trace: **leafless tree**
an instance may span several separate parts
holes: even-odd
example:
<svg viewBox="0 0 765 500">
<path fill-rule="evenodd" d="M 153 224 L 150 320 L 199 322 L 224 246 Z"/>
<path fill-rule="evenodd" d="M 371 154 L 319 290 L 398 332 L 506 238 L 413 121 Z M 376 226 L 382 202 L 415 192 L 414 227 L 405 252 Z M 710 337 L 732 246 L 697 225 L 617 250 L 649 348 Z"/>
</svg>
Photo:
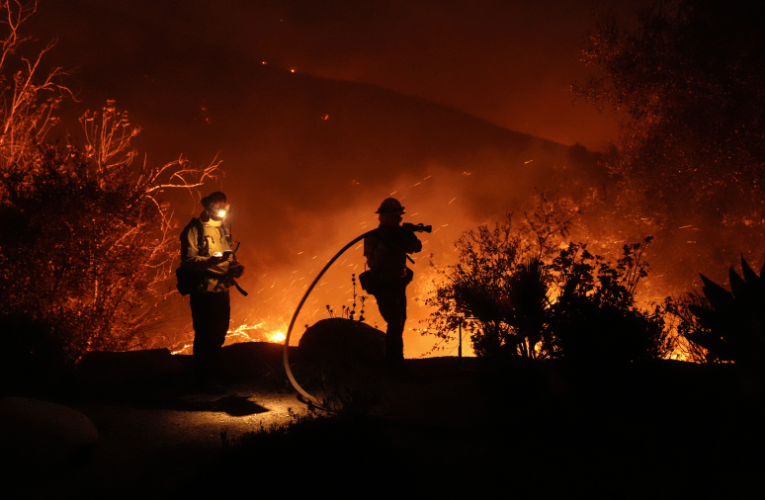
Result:
<svg viewBox="0 0 765 500">
<path fill-rule="evenodd" d="M 4 353 L 55 350 L 59 358 L 72 361 L 88 350 L 128 348 L 136 344 L 139 334 L 161 318 L 159 305 L 168 297 L 158 286 L 171 276 L 178 228 L 166 193 L 175 189 L 194 191 L 220 174 L 217 161 L 199 167 L 182 156 L 168 163 L 157 165 L 136 160 L 139 155 L 130 142 L 141 130 L 130 123 L 127 112 L 118 110 L 112 100 L 99 112 L 87 112 L 79 119 L 85 138 L 81 144 L 69 139 L 65 145 L 48 144 L 45 137 L 58 120 L 54 112 L 69 92 L 60 79 L 66 74 L 58 67 L 43 74 L 40 63 L 52 44 L 27 57 L 24 45 L 32 39 L 21 35 L 20 27 L 37 9 L 37 2 L 0 1 L 2 57 L 0 61 L 0 268 L 0 291 L 5 299 L 0 307 L 0 320 L 5 323 L 0 349 Z"/>
</svg>

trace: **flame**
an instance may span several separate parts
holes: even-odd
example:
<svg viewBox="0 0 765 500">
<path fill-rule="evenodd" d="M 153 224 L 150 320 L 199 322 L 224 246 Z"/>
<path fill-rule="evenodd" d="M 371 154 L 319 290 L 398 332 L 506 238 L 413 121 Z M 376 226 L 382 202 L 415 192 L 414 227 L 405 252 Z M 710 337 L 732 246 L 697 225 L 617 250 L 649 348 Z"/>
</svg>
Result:
<svg viewBox="0 0 765 500">
<path fill-rule="evenodd" d="M 437 175 L 416 179 L 404 178 L 391 188 L 390 196 L 419 200 L 410 204 L 419 211 L 406 215 L 434 225 L 433 234 L 428 238 L 423 237 L 424 253 L 416 256 L 415 280 L 408 290 L 408 317 L 405 347 L 409 356 L 453 355 L 458 345 L 457 333 L 453 331 L 451 339 L 440 344 L 443 349 L 433 353 L 434 337 L 419 335 L 430 311 L 425 302 L 435 289 L 432 281 L 440 276 L 439 271 L 458 261 L 457 248 L 452 244 L 465 229 L 472 229 L 478 224 L 473 215 L 464 215 L 473 202 L 458 189 L 451 189 L 452 184 L 472 186 L 473 180 L 481 177 L 479 169 L 475 179 L 470 170 L 454 171 L 447 183 Z M 243 312 L 231 315 L 238 320 L 243 315 L 245 324 L 228 331 L 227 344 L 242 342 L 266 342 L 281 343 L 285 341 L 286 323 L 321 265 L 328 260 L 341 245 L 377 223 L 375 215 L 365 214 L 361 219 L 356 207 L 350 207 L 348 211 L 335 214 L 333 224 L 345 230 L 332 237 L 331 243 L 320 241 L 321 232 L 298 237 L 292 247 L 290 262 L 282 267 L 275 267 L 258 279 L 257 304 L 243 306 Z M 290 342 L 298 341 L 303 327 L 329 317 L 324 305 L 330 305 L 339 314 L 342 306 L 352 302 L 351 274 L 362 270 L 365 262 L 360 243 L 340 259 L 317 285 L 301 313 L 297 325 L 301 331 L 293 331 Z M 556 244 L 560 251 L 568 247 L 568 241 L 587 241 L 590 247 L 613 263 L 618 256 L 626 234 L 623 227 L 608 220 L 579 216 L 570 237 Z M 659 272 L 642 280 L 638 289 L 637 306 L 649 310 L 672 292 L 673 281 Z M 386 324 L 379 314 L 374 297 L 366 298 L 363 317 L 370 326 L 384 329 Z M 695 224 L 677 224 L 677 229 L 683 231 L 681 245 L 702 246 L 701 234 Z M 579 201 L 565 196 L 561 201 L 574 212 L 579 213 Z M 463 333 L 463 352 L 473 356 L 470 338 Z M 669 357 L 673 359 L 687 359 L 681 345 Z M 192 344 L 188 343 L 172 352 L 189 352 Z M 307 250 L 292 253 L 298 244 L 307 244 Z M 436 183 L 433 196 L 424 191 L 432 183 Z M 658 269 L 667 272 L 667 258 Z M 647 224 L 652 224 L 651 219 L 642 219 Z M 356 314 L 362 309 L 359 301 Z M 352 179 L 351 184 L 357 184 L 359 180 Z M 428 265 L 428 253 L 432 259 Z"/>
<path fill-rule="evenodd" d="M 233 330 L 229 330 L 227 333 L 228 335 L 232 335 L 234 336 L 243 334 L 248 330 L 252 330 L 257 329 L 262 327 L 262 323 L 257 323 L 259 324 L 249 325 L 242 325 L 237 328 L 238 329 Z"/>
<path fill-rule="evenodd" d="M 191 354 L 193 345 L 193 342 L 186 342 L 188 343 L 184 343 L 175 349 L 171 350 L 171 354 L 173 355 L 184 354 Z"/>
<path fill-rule="evenodd" d="M 244 324 L 233 330 L 228 330 L 226 338 L 226 345 L 244 342 L 249 342 L 256 341 L 256 339 L 246 332 L 259 329 L 262 327 L 262 323 L 256 323 L 258 324 L 250 325 Z"/>
<path fill-rule="evenodd" d="M 266 334 L 266 336 L 270 342 L 278 343 L 282 343 L 286 339 L 286 335 L 280 331 L 270 333 Z"/>
</svg>

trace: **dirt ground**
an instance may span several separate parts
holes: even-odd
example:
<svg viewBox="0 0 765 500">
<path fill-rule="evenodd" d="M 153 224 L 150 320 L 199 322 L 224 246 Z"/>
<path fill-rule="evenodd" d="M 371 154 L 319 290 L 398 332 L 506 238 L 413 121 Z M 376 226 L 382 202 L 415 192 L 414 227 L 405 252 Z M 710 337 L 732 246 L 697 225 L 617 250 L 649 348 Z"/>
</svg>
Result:
<svg viewBox="0 0 765 500">
<path fill-rule="evenodd" d="M 306 408 L 293 394 L 281 393 L 262 394 L 254 392 L 245 385 L 234 385 L 221 394 L 211 395 L 206 394 L 183 396 L 166 401 L 164 405 L 154 402 L 144 405 L 139 404 L 89 403 L 71 405 L 92 419 L 100 435 L 100 441 L 90 458 L 81 466 L 42 483 L 23 485 L 20 489 L 24 496 L 43 497 L 56 492 L 68 492 L 72 494 L 107 492 L 118 493 L 123 485 L 132 491 L 142 484 L 149 493 L 154 486 L 162 489 L 189 480 L 189 474 L 215 459 L 221 447 L 221 432 L 234 436 L 264 427 L 288 423 L 291 419 L 290 412 L 304 413 Z"/>
<path fill-rule="evenodd" d="M 760 447 L 765 442 L 758 394 L 749 394 L 734 371 L 672 363 L 614 368 L 614 372 L 570 370 L 548 363 L 515 363 L 497 370 L 476 359 L 434 358 L 408 361 L 405 375 L 381 378 L 379 401 L 372 413 L 374 431 L 390 457 L 373 457 L 379 450 L 350 448 L 358 457 L 340 457 L 338 465 L 328 464 L 331 449 L 301 449 L 269 458 L 279 448 L 263 448 L 263 455 L 237 469 L 237 477 L 228 477 L 226 468 L 221 469 L 222 433 L 232 438 L 263 428 L 288 424 L 310 410 L 284 385 L 264 384 L 257 380 L 233 382 L 217 395 L 184 390 L 158 391 L 140 397 L 76 398 L 67 405 L 87 415 L 97 427 L 101 441 L 86 460 L 61 470 L 48 470 L 18 478 L 7 498 L 79 497 L 120 498 L 137 496 L 167 498 L 168 492 L 194 492 L 196 485 L 246 486 L 250 484 L 262 496 L 286 481 L 298 481 L 306 470 L 319 471 L 320 482 L 345 478 L 351 468 L 367 480 L 375 481 L 377 471 L 393 467 L 397 481 L 404 481 L 405 469 L 412 471 L 410 487 L 475 492 L 478 485 L 497 487 L 512 483 L 517 491 L 577 487 L 590 491 L 610 492 L 611 484 L 657 488 L 661 481 L 669 478 L 677 491 L 688 491 L 711 480 L 733 489 L 752 477 L 763 463 Z M 327 486 L 310 485 L 311 492 Z M 743 458 L 755 452 L 756 461 Z"/>
<path fill-rule="evenodd" d="M 70 402 L 59 400 L 89 417 L 99 431 L 100 440 L 90 457 L 81 464 L 61 470 L 49 470 L 41 477 L 36 474 L 21 478 L 11 487 L 15 498 L 41 498 L 53 495 L 101 496 L 106 493 L 119 497 L 122 490 L 127 496 L 136 491 L 171 491 L 175 488 L 187 488 L 194 475 L 216 461 L 222 448 L 221 433 L 233 439 L 245 433 L 288 424 L 301 416 L 310 415 L 309 406 L 299 400 L 295 392 L 285 388 L 251 381 L 233 383 L 209 393 L 180 390 L 154 391 L 150 395 L 101 398 L 75 398 Z M 485 415 L 485 401 L 475 390 L 476 373 L 471 369 L 469 360 L 450 359 L 438 361 L 421 360 L 412 364 L 405 380 L 386 380 L 382 383 L 380 400 L 373 413 L 375 418 L 426 426 L 448 434 L 451 429 L 464 431 L 477 425 Z"/>
</svg>

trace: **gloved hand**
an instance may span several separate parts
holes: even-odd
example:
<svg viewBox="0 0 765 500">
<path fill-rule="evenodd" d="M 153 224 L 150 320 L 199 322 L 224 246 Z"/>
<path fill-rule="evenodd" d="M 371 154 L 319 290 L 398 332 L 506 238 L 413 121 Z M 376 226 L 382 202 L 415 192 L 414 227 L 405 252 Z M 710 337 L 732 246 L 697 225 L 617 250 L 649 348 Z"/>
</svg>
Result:
<svg viewBox="0 0 765 500">
<path fill-rule="evenodd" d="M 244 272 L 244 266 L 238 263 L 234 263 L 229 269 L 229 271 L 234 278 L 238 278 L 242 276 Z"/>
<path fill-rule="evenodd" d="M 228 261 L 229 257 L 227 256 L 211 256 L 207 258 L 208 267 L 212 267 L 222 263 Z"/>
</svg>

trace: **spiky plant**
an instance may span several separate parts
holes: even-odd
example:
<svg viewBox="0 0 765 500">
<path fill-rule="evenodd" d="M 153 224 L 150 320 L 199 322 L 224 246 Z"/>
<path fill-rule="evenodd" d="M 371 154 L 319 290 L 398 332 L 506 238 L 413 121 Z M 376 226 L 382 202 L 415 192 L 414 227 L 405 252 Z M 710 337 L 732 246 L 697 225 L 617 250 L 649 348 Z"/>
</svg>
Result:
<svg viewBox="0 0 765 500">
<path fill-rule="evenodd" d="M 730 361 L 765 369 L 765 281 L 763 277 L 765 263 L 758 276 L 742 256 L 741 262 L 743 274 L 743 278 L 731 267 L 729 271 L 731 292 L 701 275 L 704 284 L 703 291 L 709 306 L 690 305 L 689 310 L 697 317 L 702 328 L 686 334 L 687 339 L 701 346 L 708 351 L 707 359 L 711 361 Z"/>
</svg>

